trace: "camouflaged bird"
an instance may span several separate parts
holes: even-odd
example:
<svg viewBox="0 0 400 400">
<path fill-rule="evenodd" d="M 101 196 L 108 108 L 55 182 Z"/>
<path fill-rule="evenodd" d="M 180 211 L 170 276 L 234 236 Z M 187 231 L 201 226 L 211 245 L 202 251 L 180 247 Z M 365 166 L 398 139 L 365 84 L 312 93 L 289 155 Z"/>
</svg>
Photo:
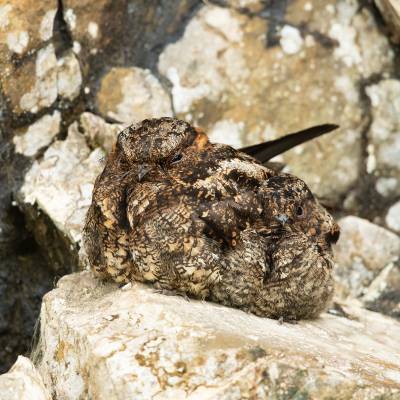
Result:
<svg viewBox="0 0 400 400">
<path fill-rule="evenodd" d="M 92 201 L 86 219 L 83 235 L 83 243 L 91 267 L 99 276 L 123 283 L 133 281 L 150 282 L 159 290 L 205 299 L 245 310 L 264 317 L 294 319 L 315 317 L 325 308 L 333 293 L 331 244 L 337 241 L 340 229 L 328 213 L 318 202 L 302 180 L 267 167 L 263 163 L 280 152 L 335 128 L 330 125 L 313 128 L 275 141 L 246 148 L 241 152 L 226 145 L 210 143 L 205 133 L 183 121 L 171 118 L 145 120 L 129 127 L 121 132 L 102 172 L 95 182 Z"/>
</svg>

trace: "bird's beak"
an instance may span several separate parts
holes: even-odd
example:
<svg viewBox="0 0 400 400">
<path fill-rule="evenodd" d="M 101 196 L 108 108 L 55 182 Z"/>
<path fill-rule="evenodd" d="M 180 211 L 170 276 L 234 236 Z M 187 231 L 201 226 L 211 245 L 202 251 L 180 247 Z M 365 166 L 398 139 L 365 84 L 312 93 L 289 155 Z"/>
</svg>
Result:
<svg viewBox="0 0 400 400">
<path fill-rule="evenodd" d="M 138 181 L 141 182 L 146 175 L 150 172 L 151 168 L 149 165 L 145 164 L 140 164 L 138 168 L 138 173 L 137 178 L 138 176 Z"/>
</svg>

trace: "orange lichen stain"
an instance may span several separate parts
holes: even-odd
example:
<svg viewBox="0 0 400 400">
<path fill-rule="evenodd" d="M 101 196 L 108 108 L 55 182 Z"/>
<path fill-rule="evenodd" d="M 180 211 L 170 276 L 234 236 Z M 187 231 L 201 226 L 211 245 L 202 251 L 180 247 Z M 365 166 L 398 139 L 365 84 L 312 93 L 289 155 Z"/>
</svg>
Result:
<svg viewBox="0 0 400 400">
<path fill-rule="evenodd" d="M 66 350 L 67 346 L 65 342 L 64 341 L 60 341 L 57 346 L 55 352 L 54 357 L 58 363 L 64 360 Z"/>
<path fill-rule="evenodd" d="M 188 368 L 187 367 L 186 363 L 182 361 L 179 361 L 175 363 L 176 372 L 171 375 L 181 376 L 185 374 Z"/>
<path fill-rule="evenodd" d="M 198 355 L 200 356 L 196 356 L 193 361 L 194 365 L 199 366 L 201 366 L 205 364 L 206 362 L 206 358 L 204 356 Z"/>
<path fill-rule="evenodd" d="M 140 366 L 146 366 L 146 361 L 145 357 L 141 354 L 136 354 L 135 357 L 136 360 Z"/>
</svg>

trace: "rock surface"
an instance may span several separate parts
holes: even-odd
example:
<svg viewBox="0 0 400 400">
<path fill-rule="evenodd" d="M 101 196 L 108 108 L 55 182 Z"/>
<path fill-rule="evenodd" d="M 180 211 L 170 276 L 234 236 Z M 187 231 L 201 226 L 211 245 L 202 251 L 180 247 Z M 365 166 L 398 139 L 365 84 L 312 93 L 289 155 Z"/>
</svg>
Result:
<svg viewBox="0 0 400 400">
<path fill-rule="evenodd" d="M 168 94 L 163 88 L 155 76 L 148 70 L 137 68 L 113 68 L 102 78 L 100 91 L 97 94 L 100 112 L 105 116 L 110 117 L 114 120 L 128 124 L 140 121 L 147 118 L 151 118 L 167 116 L 172 116 L 171 102 Z"/>
<path fill-rule="evenodd" d="M 390 207 L 386 216 L 386 222 L 387 226 L 398 233 L 400 233 L 400 201 L 399 201 Z"/>
<path fill-rule="evenodd" d="M 110 0 L 98 0 L 94 2 L 90 0 L 63 0 L 63 18 L 65 22 L 69 40 L 75 53 L 79 57 L 83 71 L 83 81 L 91 91 L 96 92 L 98 88 L 98 81 L 104 71 L 113 67 L 138 66 L 153 67 L 159 53 L 168 41 L 174 40 L 175 36 L 182 30 L 185 23 L 195 7 L 200 4 L 199 0 L 138 0 L 128 0 L 121 3 Z"/>
<path fill-rule="evenodd" d="M 118 124 L 112 124 L 106 123 L 104 119 L 94 114 L 88 112 L 84 112 L 80 117 L 79 123 L 80 125 L 80 130 L 82 131 L 88 142 L 89 147 L 94 149 L 100 147 L 106 151 L 107 153 L 111 151 L 112 147 L 115 143 L 117 135 L 124 127 L 124 125 Z"/>
<path fill-rule="evenodd" d="M 30 360 L 23 356 L 19 356 L 16 362 L 10 370 L 9 372 L 0 376 L 0 396 L 1 400 L 50 400 L 51 397 L 48 391 L 44 386 L 42 378 Z"/>
<path fill-rule="evenodd" d="M 42 157 L 34 162 L 25 176 L 24 182 L 18 194 L 18 202 L 22 210 L 26 213 L 38 243 L 45 248 L 51 261 L 61 266 L 66 263 L 71 270 L 76 270 L 78 266 L 78 253 L 84 219 L 91 200 L 93 185 L 96 177 L 102 170 L 106 153 L 114 143 L 117 135 L 124 127 L 119 124 L 108 124 L 102 118 L 87 112 L 81 115 L 79 120 L 69 126 L 67 136 L 64 140 L 56 140 L 47 148 Z M 42 135 L 29 142 L 31 147 L 35 148 L 43 141 L 45 134 L 42 130 Z M 15 138 L 18 144 L 24 143 L 21 138 Z M 27 130 L 35 131 L 35 125 Z M 42 124 L 40 119 L 36 124 Z"/>
<path fill-rule="evenodd" d="M 16 134 L 13 138 L 13 140 L 15 147 L 15 151 L 29 157 L 33 157 L 37 155 L 40 150 L 49 146 L 52 141 L 59 132 L 60 129 L 61 115 L 59 111 L 54 111 L 53 114 L 49 114 L 44 116 L 28 127 L 20 130 Z"/>
<path fill-rule="evenodd" d="M 395 262 L 388 264 L 371 283 L 362 299 L 365 306 L 368 309 L 386 314 L 396 318 L 400 319 L 400 259 Z"/>
<path fill-rule="evenodd" d="M 41 49 L 32 57 L 26 62 L 15 68 L 10 75 L 10 77 L 6 77 L 2 82 L 4 93 L 9 99 L 13 112 L 18 115 L 24 112 L 36 113 L 44 108 L 49 107 L 55 102 L 58 93 L 57 88 L 57 60 L 53 43 Z"/>
<path fill-rule="evenodd" d="M 6 68 L 11 65 L 11 61 L 13 56 L 21 57 L 34 51 L 43 46 L 53 35 L 53 24 L 57 8 L 57 3 L 53 0 L 44 0 L 37 4 L 33 8 L 30 0 L 7 0 L 2 2 L 0 9 L 0 63 Z M 12 71 L 1 71 L 8 73 Z"/>
<path fill-rule="evenodd" d="M 67 139 L 55 141 L 43 154 L 43 158 L 34 162 L 31 168 L 27 173 L 19 194 L 19 202 L 23 210 L 29 215 L 37 241 L 44 247 L 48 249 L 49 257 L 61 266 L 71 252 L 73 259 L 66 261 L 71 269 L 76 269 L 77 253 L 81 236 L 81 231 L 84 218 L 91 201 L 91 195 L 95 178 L 101 171 L 105 152 L 99 147 L 93 150 L 89 147 L 84 133 L 79 132 L 78 121 L 69 126 Z M 96 127 L 91 133 L 91 138 L 104 136 L 104 131 L 109 125 L 104 123 L 99 129 L 96 118 L 89 123 L 87 116 L 82 118 L 86 122 L 85 126 Z M 45 222 L 39 224 L 38 211 L 44 215 Z M 111 128 L 109 132 L 115 135 L 115 129 Z M 54 243 L 55 236 L 58 246 Z M 49 234 L 52 229 L 54 233 Z"/>
<path fill-rule="evenodd" d="M 389 264 L 399 258 L 400 254 L 400 237 L 395 234 L 364 219 L 352 216 L 348 216 L 338 220 L 341 230 L 341 236 L 335 248 L 335 256 L 336 266 L 334 270 L 337 280 L 340 284 L 340 290 L 342 295 L 360 296 L 376 276 Z M 379 248 L 374 245 L 378 242 L 380 243 Z"/>
<path fill-rule="evenodd" d="M 37 205 L 39 209 L 44 210 L 59 230 L 68 235 L 71 242 L 78 242 L 80 238 L 81 224 L 90 202 L 94 179 L 101 171 L 101 160 L 104 156 L 104 152 L 99 149 L 92 151 L 87 145 L 84 137 L 78 130 L 78 126 L 75 122 L 69 129 L 66 140 L 56 142 L 45 151 L 42 161 L 35 162 L 25 178 L 25 182 L 21 190 L 21 195 L 25 204 Z"/>
<path fill-rule="evenodd" d="M 379 177 L 376 183 L 376 190 L 384 197 L 400 195 L 400 134 L 399 136 L 400 124 L 399 116 L 400 110 L 400 81 L 389 79 L 367 87 L 366 92 L 371 101 L 373 120 L 368 133 L 368 158 L 369 172 L 373 173 Z"/>
<path fill-rule="evenodd" d="M 26 354 L 42 294 L 52 287 L 55 277 L 77 269 L 80 232 L 94 177 L 101 168 L 100 155 L 110 150 L 118 130 L 133 120 L 162 113 L 175 114 L 201 126 L 210 133 L 213 140 L 239 146 L 270 138 L 317 123 L 333 122 L 341 124 L 341 130 L 285 154 L 280 160 L 287 163 L 287 169 L 304 178 L 317 194 L 340 215 L 353 215 L 369 220 L 371 224 L 353 218 L 352 223 L 360 228 L 360 243 L 343 234 L 339 246 L 344 246 L 344 261 L 338 265 L 338 294 L 358 296 L 365 307 L 398 317 L 397 262 L 384 255 L 388 243 L 394 243 L 399 234 L 400 170 L 399 112 L 398 48 L 390 44 L 387 28 L 391 29 L 390 40 L 396 41 L 396 0 L 375 0 L 387 25 L 371 2 L 359 0 L 321 1 L 201 0 L 130 0 L 119 2 L 108 0 L 44 0 L 39 3 L 28 0 L 4 0 L 0 6 L 0 347 L 0 371 L 8 369 L 18 353 Z M 391 230 L 389 239 L 379 226 Z M 343 229 L 356 233 L 349 225 Z M 109 124 L 118 120 L 124 124 Z"/>
<path fill-rule="evenodd" d="M 58 96 L 72 101 L 79 94 L 82 78 L 79 63 L 74 54 L 69 52 L 61 58 L 57 59 L 54 45 L 50 43 L 45 47 L 39 50 L 35 57 L 31 57 L 28 61 L 15 68 L 9 77 L 2 74 L 3 81 L 2 82 L 4 93 L 9 99 L 13 111 L 16 115 L 28 112 L 35 114 L 45 108 L 52 106 Z"/>
<path fill-rule="evenodd" d="M 354 399 L 395 398 L 400 395 L 400 357 L 397 338 L 400 334 L 400 324 L 389 318 L 363 310 L 354 305 L 344 307 L 351 319 L 325 314 L 316 321 L 303 321 L 294 325 L 256 317 L 237 310 L 205 302 L 189 301 L 179 297 L 156 294 L 152 289 L 139 284 L 119 289 L 115 284 L 104 284 L 93 278 L 88 271 L 63 277 L 57 288 L 45 296 L 41 314 L 41 347 L 43 355 L 39 368 L 47 384 L 53 388 L 53 396 L 61 400 L 85 398 L 108 399 L 134 398 L 139 399 L 204 399 L 283 398 Z"/>
<path fill-rule="evenodd" d="M 361 133 L 364 127 L 366 112 L 361 94 L 357 86 L 371 75 L 390 71 L 393 53 L 386 38 L 376 27 L 370 12 L 351 1 L 333 2 L 329 1 L 309 3 L 298 1 L 282 7 L 276 18 L 282 22 L 273 27 L 274 19 L 267 16 L 275 11 L 267 9 L 265 13 L 250 15 L 237 9 L 219 7 L 209 4 L 202 8 L 189 23 L 182 38 L 177 42 L 169 45 L 160 56 L 158 69 L 171 83 L 174 109 L 178 116 L 200 125 L 212 134 L 213 139 L 239 146 L 277 137 L 285 133 L 316 124 L 327 122 L 339 123 L 341 131 L 300 147 L 282 156 L 290 171 L 304 179 L 318 195 L 337 203 L 340 197 L 356 184 L 360 173 L 361 155 Z M 276 35 L 272 39 L 268 33 L 275 27 Z M 209 45 L 203 46 L 205 40 Z"/>
<path fill-rule="evenodd" d="M 31 164 L 54 172 L 47 163 L 62 165 L 59 142 L 64 140 L 69 126 L 86 110 L 97 111 L 96 96 L 102 76 L 113 67 L 133 68 L 140 61 L 143 68 L 152 68 L 166 43 L 178 36 L 199 0 L 138 1 L 130 0 L 122 2 L 105 1 L 45 0 L 38 2 L 29 0 L 4 0 L 0 6 L 0 299 L 0 372 L 7 370 L 14 362 L 18 354 L 27 354 L 42 295 L 51 288 L 56 277 L 77 268 L 78 260 L 76 253 L 77 245 L 70 239 L 77 236 L 76 223 L 71 220 L 74 216 L 61 212 L 61 217 L 67 219 L 72 230 L 61 232 L 44 208 L 41 210 L 24 201 L 18 194 Z M 95 122 L 96 118 L 88 118 L 96 132 L 91 131 L 86 140 L 90 146 L 99 144 L 109 149 L 112 141 L 103 136 L 105 123 Z M 73 188 L 67 194 L 54 188 L 54 195 L 60 196 L 60 204 L 68 198 L 72 203 L 65 206 L 70 208 L 79 196 L 80 186 Z M 46 147 L 55 145 L 54 158 L 43 163 Z M 66 185 L 61 178 L 52 176 L 48 183 Z M 75 141 L 69 140 L 67 156 L 74 152 Z M 43 182 L 38 182 L 38 189 L 45 200 Z M 51 197 L 50 202 L 53 208 L 58 199 Z M 58 218 L 57 223 L 60 228 L 65 223 Z M 14 206 L 17 197 L 20 209 Z M 87 176 L 86 170 L 82 177 L 84 182 Z M 60 164 L 55 160 L 60 155 Z"/>
</svg>

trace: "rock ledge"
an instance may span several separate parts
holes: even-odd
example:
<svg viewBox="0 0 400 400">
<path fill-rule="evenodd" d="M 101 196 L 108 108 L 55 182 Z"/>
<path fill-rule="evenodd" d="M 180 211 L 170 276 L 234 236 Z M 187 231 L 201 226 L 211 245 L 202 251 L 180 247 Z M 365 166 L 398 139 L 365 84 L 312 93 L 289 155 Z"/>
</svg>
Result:
<svg viewBox="0 0 400 400">
<path fill-rule="evenodd" d="M 343 306 L 352 319 L 325 314 L 317 321 L 303 321 L 295 325 L 259 318 L 241 311 L 209 303 L 158 294 L 151 288 L 138 284 L 118 288 L 115 284 L 101 283 L 88 272 L 67 275 L 59 281 L 58 287 L 45 296 L 41 313 L 41 348 L 43 355 L 39 368 L 47 385 L 53 388 L 53 396 L 59 400 L 90 398 L 113 400 L 124 398 L 147 399 L 207 399 L 276 398 L 303 398 L 322 399 L 333 398 L 350 399 L 399 398 L 400 394 L 400 355 L 398 349 L 400 323 L 352 304 Z"/>
</svg>

